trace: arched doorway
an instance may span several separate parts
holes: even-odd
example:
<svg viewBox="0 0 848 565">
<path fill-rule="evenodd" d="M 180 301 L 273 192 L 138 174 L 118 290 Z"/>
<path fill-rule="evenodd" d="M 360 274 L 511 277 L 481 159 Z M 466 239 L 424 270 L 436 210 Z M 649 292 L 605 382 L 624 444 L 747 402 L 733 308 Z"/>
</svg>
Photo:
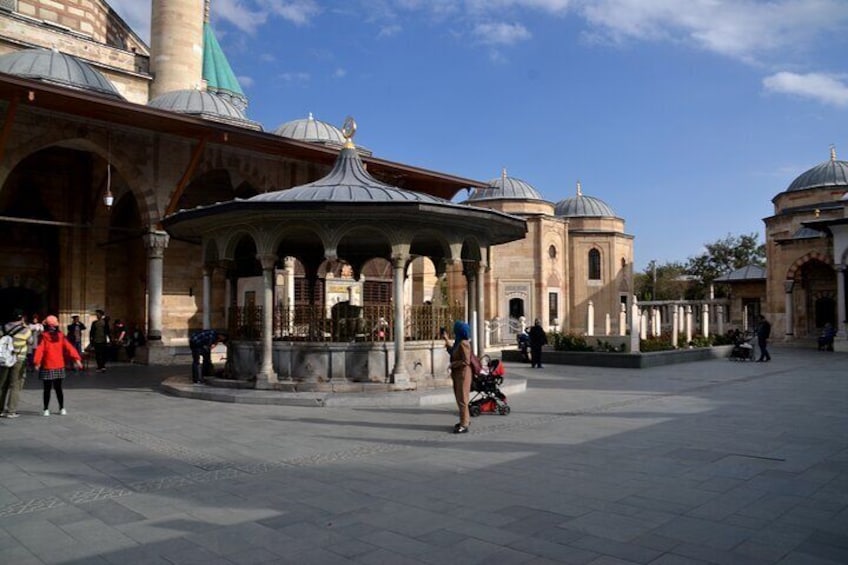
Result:
<svg viewBox="0 0 848 565">
<path fill-rule="evenodd" d="M 836 320 L 836 276 L 832 267 L 819 259 L 813 258 L 806 262 L 799 268 L 796 276 L 800 281 L 799 298 L 796 302 L 796 335 L 800 337 L 819 335 L 824 324 L 828 322 L 834 324 Z"/>
</svg>

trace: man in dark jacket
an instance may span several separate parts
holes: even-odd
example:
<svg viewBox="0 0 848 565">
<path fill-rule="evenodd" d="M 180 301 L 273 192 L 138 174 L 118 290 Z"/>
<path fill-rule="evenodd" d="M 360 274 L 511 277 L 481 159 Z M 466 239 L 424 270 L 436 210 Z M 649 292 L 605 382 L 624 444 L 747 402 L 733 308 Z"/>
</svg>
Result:
<svg viewBox="0 0 848 565">
<path fill-rule="evenodd" d="M 760 315 L 756 331 L 760 352 L 760 356 L 757 362 L 767 362 L 771 360 L 770 354 L 767 349 L 767 342 L 770 336 L 771 326 L 764 316 Z"/>
<path fill-rule="evenodd" d="M 193 383 L 198 384 L 202 382 L 204 376 L 210 376 L 214 375 L 214 368 L 211 357 L 211 351 L 213 347 L 219 343 L 225 343 L 228 339 L 227 334 L 220 333 L 212 329 L 206 329 L 192 335 L 189 341 L 189 344 L 192 356 L 192 379 Z"/>
<path fill-rule="evenodd" d="M 548 342 L 546 333 L 542 327 L 539 319 L 535 319 L 534 325 L 529 331 L 529 335 L 531 359 L 531 368 L 542 368 L 542 349 Z"/>
</svg>

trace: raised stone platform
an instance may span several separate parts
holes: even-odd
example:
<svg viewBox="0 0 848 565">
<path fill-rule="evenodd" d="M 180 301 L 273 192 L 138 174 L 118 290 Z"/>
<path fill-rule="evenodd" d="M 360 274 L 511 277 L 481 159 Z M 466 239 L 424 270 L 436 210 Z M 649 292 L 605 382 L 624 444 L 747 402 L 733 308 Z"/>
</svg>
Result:
<svg viewBox="0 0 848 565">
<path fill-rule="evenodd" d="M 558 351 L 546 348 L 543 353 L 543 364 L 593 366 L 615 368 L 647 368 L 682 363 L 729 357 L 733 346 L 727 345 L 708 348 L 697 348 L 639 353 L 581 352 L 571 351 Z M 521 361 L 520 351 L 515 350 L 503 350 L 502 355 L 504 360 L 517 362 Z"/>
</svg>

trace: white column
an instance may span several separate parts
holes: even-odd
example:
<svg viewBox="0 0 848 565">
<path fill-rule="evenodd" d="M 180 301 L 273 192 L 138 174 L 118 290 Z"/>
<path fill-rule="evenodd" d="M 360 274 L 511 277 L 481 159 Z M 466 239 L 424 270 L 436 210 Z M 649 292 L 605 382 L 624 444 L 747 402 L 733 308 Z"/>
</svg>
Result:
<svg viewBox="0 0 848 565">
<path fill-rule="evenodd" d="M 607 336 L 611 335 L 611 318 L 609 313 L 605 313 L 605 335 Z"/>
<path fill-rule="evenodd" d="M 717 334 L 718 335 L 724 335 L 724 310 L 723 305 L 718 304 L 716 307 Z"/>
<path fill-rule="evenodd" d="M 589 300 L 587 310 L 587 336 L 594 336 L 594 305 L 592 300 Z"/>
<path fill-rule="evenodd" d="M 284 258 L 285 280 L 286 293 L 285 304 L 287 314 L 286 325 L 286 332 L 291 336 L 294 332 L 295 310 L 295 259 L 289 256 Z"/>
<path fill-rule="evenodd" d="M 212 286 L 211 281 L 213 269 L 211 266 L 204 265 L 203 270 L 202 311 L 203 309 L 202 320 L 203 328 L 208 329 L 212 327 L 211 320 L 211 290 Z"/>
<path fill-rule="evenodd" d="M 654 336 L 661 336 L 662 332 L 662 311 L 660 307 L 654 307 L 654 328 L 653 333 L 654 331 Z"/>
<path fill-rule="evenodd" d="M 794 302 L 793 298 L 794 280 L 787 280 L 784 282 L 785 296 L 785 339 L 791 339 L 794 335 Z"/>
<path fill-rule="evenodd" d="M 476 285 L 475 299 L 476 304 L 477 334 L 477 339 L 473 342 L 477 351 L 478 357 L 482 357 L 485 353 L 485 342 L 488 335 L 486 331 L 484 306 L 485 302 L 484 289 L 485 278 L 484 280 L 485 266 L 481 261 L 477 266 L 477 271 L 475 279 Z"/>
<path fill-rule="evenodd" d="M 269 389 L 279 381 L 273 367 L 273 322 L 274 302 L 273 298 L 274 278 L 274 272 L 277 256 L 272 254 L 256 256 L 263 269 L 262 334 L 262 341 L 261 366 L 256 378 L 256 389 Z"/>
<path fill-rule="evenodd" d="M 641 313 L 640 322 L 640 335 L 641 339 L 648 339 L 648 332 L 649 310 L 644 308 Z"/>
<path fill-rule="evenodd" d="M 622 303 L 620 306 L 619 319 L 619 336 L 622 336 L 626 335 L 627 323 L 626 317 L 627 315 L 626 308 L 626 304 Z"/>
<path fill-rule="evenodd" d="M 672 332 L 671 341 L 674 348 L 678 347 L 679 320 L 678 310 L 677 306 L 672 306 Z"/>
<path fill-rule="evenodd" d="M 639 308 L 635 294 L 632 299 L 630 314 L 630 353 L 638 353 L 640 350 L 639 329 L 640 325 L 639 314 Z"/>
<path fill-rule="evenodd" d="M 404 270 L 406 263 L 406 257 L 394 257 L 392 261 L 393 271 L 393 298 L 395 307 L 394 318 L 394 344 L 395 364 L 392 373 L 392 378 L 395 385 L 407 386 L 410 381 L 405 366 L 405 315 L 404 292 Z"/>
<path fill-rule="evenodd" d="M 163 231 L 151 231 L 144 236 L 147 249 L 148 267 L 148 321 L 147 325 L 148 341 L 161 343 L 162 335 L 162 310 L 163 288 L 163 269 L 164 253 L 169 241 L 169 235 Z"/>
<path fill-rule="evenodd" d="M 706 338 L 710 336 L 709 331 L 710 313 L 709 306 L 706 302 L 702 306 L 702 335 Z"/>
<path fill-rule="evenodd" d="M 472 351 L 476 351 L 476 346 L 477 342 L 476 335 L 477 331 L 476 324 L 476 320 L 477 316 L 476 307 L 477 300 L 476 295 L 477 288 L 476 283 L 476 273 L 469 268 L 466 272 L 466 294 L 467 298 L 466 315 L 466 320 L 470 328 L 470 338 L 472 345 Z"/>
<path fill-rule="evenodd" d="M 835 266 L 836 274 L 837 298 L 837 314 L 836 321 L 837 337 L 846 338 L 846 329 L 845 325 L 846 319 L 846 295 L 845 288 L 846 268 L 846 264 L 839 264 Z"/>
<path fill-rule="evenodd" d="M 692 308 L 691 304 L 686 306 L 686 312 L 685 316 L 686 326 L 685 330 L 686 332 L 686 345 L 688 346 L 692 340 L 693 332 L 693 317 Z"/>
</svg>

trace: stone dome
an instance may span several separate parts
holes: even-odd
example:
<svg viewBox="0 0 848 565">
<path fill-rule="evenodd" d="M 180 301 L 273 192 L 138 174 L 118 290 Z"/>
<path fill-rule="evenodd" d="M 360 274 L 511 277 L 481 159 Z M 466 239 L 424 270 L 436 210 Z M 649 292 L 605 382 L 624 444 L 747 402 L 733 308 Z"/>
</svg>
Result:
<svg viewBox="0 0 848 565">
<path fill-rule="evenodd" d="M 610 206 L 600 199 L 582 194 L 581 184 L 577 182 L 577 195 L 562 200 L 556 203 L 554 212 L 556 216 L 565 217 L 616 217 L 615 213 Z"/>
<path fill-rule="evenodd" d="M 27 49 L 0 56 L 0 72 L 21 77 L 38 80 L 122 100 L 124 99 L 111 82 L 98 71 L 88 64 L 72 56 L 61 53 L 57 50 L 39 49 Z"/>
<path fill-rule="evenodd" d="M 535 188 L 525 181 L 512 177 L 507 176 L 505 168 L 501 176 L 488 182 L 489 187 L 475 189 L 469 197 L 467 202 L 472 202 L 485 200 L 508 199 L 542 200 L 542 196 Z"/>
<path fill-rule="evenodd" d="M 148 106 L 173 112 L 198 116 L 202 118 L 254 129 L 262 129 L 259 125 L 247 119 L 242 110 L 221 96 L 205 91 L 190 89 L 168 92 L 161 95 L 148 102 Z"/>
<path fill-rule="evenodd" d="M 836 159 L 836 153 L 834 148 L 831 148 L 831 159 L 817 165 L 798 176 L 789 186 L 785 192 L 790 192 L 822 187 L 843 186 L 848 187 L 848 162 Z"/>
<path fill-rule="evenodd" d="M 301 141 L 342 146 L 346 142 L 341 131 L 333 125 L 323 121 L 316 120 L 310 112 L 307 118 L 294 120 L 285 123 L 279 126 L 274 132 L 277 135 Z"/>
</svg>

